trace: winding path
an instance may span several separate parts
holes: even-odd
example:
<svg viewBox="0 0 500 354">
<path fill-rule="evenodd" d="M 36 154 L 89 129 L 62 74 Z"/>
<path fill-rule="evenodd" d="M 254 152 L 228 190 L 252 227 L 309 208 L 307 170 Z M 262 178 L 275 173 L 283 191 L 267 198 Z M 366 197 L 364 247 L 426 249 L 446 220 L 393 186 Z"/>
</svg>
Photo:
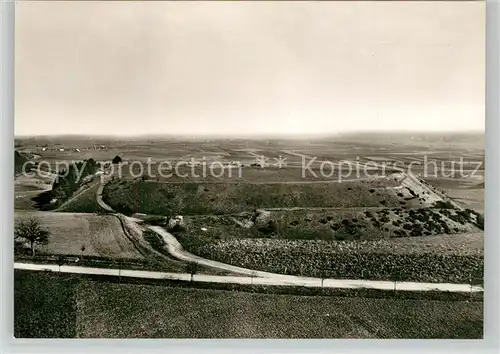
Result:
<svg viewBox="0 0 500 354">
<path fill-rule="evenodd" d="M 239 267 L 224 263 L 200 257 L 186 251 L 175 237 L 160 226 L 147 226 L 147 228 L 160 236 L 164 242 L 166 251 L 176 259 L 239 274 L 246 275 L 246 277 L 236 276 L 193 275 L 180 273 L 169 273 L 133 270 L 122 270 L 78 267 L 60 266 L 59 271 L 82 273 L 86 270 L 90 272 L 84 274 L 98 274 L 156 279 L 190 280 L 204 282 L 264 285 L 277 285 L 340 288 L 361 288 L 385 290 L 428 291 L 469 292 L 483 292 L 483 288 L 479 286 L 473 286 L 469 284 L 405 282 L 339 279 L 325 279 L 278 274 Z M 111 212 L 115 212 L 112 207 L 106 204 L 102 198 L 102 193 L 107 179 L 104 177 L 96 193 L 97 203 L 104 209 Z M 30 267 L 41 271 L 42 265 L 19 265 L 19 267 Z M 123 216 L 133 222 L 141 221 L 131 217 Z"/>
</svg>

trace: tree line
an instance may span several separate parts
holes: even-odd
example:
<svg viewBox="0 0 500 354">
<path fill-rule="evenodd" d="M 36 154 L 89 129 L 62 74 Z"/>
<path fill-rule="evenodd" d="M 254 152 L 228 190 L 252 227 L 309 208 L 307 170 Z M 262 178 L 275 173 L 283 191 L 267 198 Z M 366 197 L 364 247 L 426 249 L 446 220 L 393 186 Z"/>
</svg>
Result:
<svg viewBox="0 0 500 354">
<path fill-rule="evenodd" d="M 69 165 L 68 169 L 59 171 L 52 185 L 52 189 L 40 194 L 33 199 L 41 210 L 48 210 L 53 208 L 67 200 L 82 186 L 85 177 L 95 174 L 102 165 L 91 158 L 90 159 L 82 161 Z M 52 202 L 56 199 L 55 203 Z"/>
</svg>

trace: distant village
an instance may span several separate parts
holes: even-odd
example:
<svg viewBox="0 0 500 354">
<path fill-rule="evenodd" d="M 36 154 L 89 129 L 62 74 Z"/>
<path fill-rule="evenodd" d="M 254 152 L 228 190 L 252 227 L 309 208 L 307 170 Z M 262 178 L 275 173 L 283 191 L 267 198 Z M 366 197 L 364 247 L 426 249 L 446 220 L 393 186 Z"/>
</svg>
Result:
<svg viewBox="0 0 500 354">
<path fill-rule="evenodd" d="M 108 148 L 107 146 L 103 145 L 94 145 L 89 147 L 81 148 L 75 147 L 55 146 L 41 145 L 37 145 L 37 150 L 43 152 L 49 151 L 53 151 L 66 152 L 64 151 L 72 152 L 70 151 L 77 152 L 83 151 L 102 150 L 107 150 Z"/>
</svg>

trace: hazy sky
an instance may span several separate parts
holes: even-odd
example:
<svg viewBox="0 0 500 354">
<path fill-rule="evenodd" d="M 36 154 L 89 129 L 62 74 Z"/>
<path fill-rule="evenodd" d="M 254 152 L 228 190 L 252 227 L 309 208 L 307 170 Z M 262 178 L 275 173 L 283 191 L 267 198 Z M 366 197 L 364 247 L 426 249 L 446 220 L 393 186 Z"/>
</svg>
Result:
<svg viewBox="0 0 500 354">
<path fill-rule="evenodd" d="M 16 135 L 61 134 L 203 134 L 322 133 L 359 130 L 460 130 L 484 128 L 485 43 L 485 5 L 481 2 L 435 2 L 429 3 L 383 2 L 373 3 L 351 2 L 220 2 L 17 2 L 16 7 L 16 125 Z"/>
</svg>

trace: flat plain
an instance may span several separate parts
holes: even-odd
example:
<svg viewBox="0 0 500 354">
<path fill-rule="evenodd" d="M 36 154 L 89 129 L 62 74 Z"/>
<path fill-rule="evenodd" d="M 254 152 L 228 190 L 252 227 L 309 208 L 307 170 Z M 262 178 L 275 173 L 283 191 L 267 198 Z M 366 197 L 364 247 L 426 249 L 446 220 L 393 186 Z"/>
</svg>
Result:
<svg viewBox="0 0 500 354">
<path fill-rule="evenodd" d="M 196 255 L 242 267 L 285 274 L 350 279 L 400 280 L 483 284 L 484 139 L 482 134 L 361 134 L 305 139 L 192 139 L 173 137 L 148 137 L 125 139 L 97 137 L 41 137 L 16 140 L 16 147 L 46 173 L 43 177 L 15 175 L 15 219 L 34 216 L 52 233 L 48 244 L 37 246 L 36 253 L 39 257 L 66 256 L 137 261 L 134 267 L 182 272 L 191 271 L 189 262 L 172 258 L 157 235 L 147 230 L 150 225 L 159 225 L 176 237 L 183 247 Z M 476 338 L 482 337 L 482 302 L 383 298 L 258 294 L 236 291 L 183 288 L 154 285 L 116 283 L 37 273 L 16 273 L 16 333 L 22 337 L 161 337 L 372 338 Z M 111 178 L 103 182 L 98 174 L 78 186 L 52 209 L 41 211 L 35 201 L 40 194 L 50 193 L 57 173 L 62 171 L 64 164 L 92 159 L 104 166 L 118 155 L 122 163 L 107 165 L 114 169 Z M 104 211 L 97 198 L 101 183 L 103 200 L 117 211 L 136 219 Z M 170 176 L 151 175 L 161 163 L 166 162 Z M 170 222 L 178 215 L 183 216 L 182 227 L 171 229 Z M 226 274 L 220 270 L 200 267 L 197 272 L 209 274 Z"/>
</svg>

